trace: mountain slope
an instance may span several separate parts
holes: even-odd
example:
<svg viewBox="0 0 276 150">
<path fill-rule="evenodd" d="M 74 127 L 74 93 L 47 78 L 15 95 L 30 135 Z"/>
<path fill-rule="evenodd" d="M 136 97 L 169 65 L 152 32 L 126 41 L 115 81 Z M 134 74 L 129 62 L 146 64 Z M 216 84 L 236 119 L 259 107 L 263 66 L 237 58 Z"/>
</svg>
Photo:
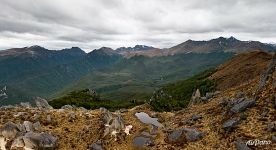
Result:
<svg viewBox="0 0 276 150">
<path fill-rule="evenodd" d="M 127 59 L 123 59 L 115 65 L 109 68 L 99 70 L 85 76 L 76 82 L 66 88 L 61 92 L 56 95 L 63 95 L 71 91 L 88 88 L 92 89 L 98 92 L 102 97 L 106 99 L 117 100 L 131 100 L 133 99 L 144 100 L 148 99 L 152 92 L 157 88 L 164 84 L 186 78 L 206 69 L 210 68 L 215 67 L 220 64 L 229 59 L 234 53 L 215 52 L 213 53 L 197 54 L 195 53 L 183 54 L 171 56 L 155 57 L 150 58 L 142 56 L 137 56 Z"/>
<path fill-rule="evenodd" d="M 24 48 L 20 50 L 18 49 L 15 51 L 21 51 L 18 53 L 13 53 L 0 57 L 0 65 L 3 72 L 0 73 L 0 86 L 7 86 L 8 98 L 0 103 L 14 103 L 20 100 L 29 100 L 36 96 L 49 97 L 56 92 L 63 88 L 67 85 L 78 79 L 88 73 L 103 67 L 110 66 L 122 57 L 120 56 L 111 56 L 105 53 L 96 53 L 96 51 L 92 53 L 87 54 L 78 48 L 65 49 L 60 51 L 47 50 L 43 48 L 35 46 L 37 47 Z M 9 52 L 9 50 L 1 53 L 3 54 Z"/>
<path fill-rule="evenodd" d="M 10 106 L 0 107 L 0 129 L 2 133 L 0 136 L 0 147 L 7 147 L 14 146 L 22 148 L 25 143 L 21 142 L 23 135 L 25 140 L 30 138 L 29 134 L 24 127 L 39 135 L 43 134 L 48 136 L 39 136 L 41 141 L 47 140 L 47 145 L 55 149 L 91 149 L 95 148 L 102 149 L 169 149 L 173 150 L 192 149 L 198 150 L 203 149 L 253 149 L 270 150 L 275 149 L 276 143 L 276 127 L 275 120 L 276 106 L 275 95 L 276 89 L 275 85 L 276 77 L 276 54 L 265 61 L 268 65 L 263 68 L 267 71 L 262 75 L 254 74 L 254 76 L 247 76 L 252 79 L 245 80 L 239 84 L 227 89 L 205 95 L 201 95 L 197 92 L 198 99 L 197 103 L 192 103 L 185 108 L 181 108 L 179 111 L 167 112 L 155 112 L 150 105 L 146 104 L 135 107 L 131 109 L 121 109 L 114 112 L 111 112 L 104 108 L 93 110 L 88 110 L 82 107 L 64 106 L 63 109 L 41 109 L 37 107 L 29 108 L 25 106 Z M 265 58 L 272 55 L 268 53 L 253 52 L 239 55 L 235 57 L 244 60 L 239 62 L 243 67 L 243 64 L 250 64 L 252 59 L 245 59 L 254 56 Z M 231 78 L 237 75 L 241 72 L 246 72 L 247 68 L 236 70 L 236 65 L 237 58 L 230 59 L 223 69 L 230 69 L 235 72 L 226 76 Z M 83 102 L 90 98 L 87 93 L 92 94 L 86 90 L 79 93 L 71 93 L 68 100 L 76 98 Z M 195 80 L 207 79 L 208 73 L 202 76 L 192 77 Z M 34 146 L 45 146 L 44 141 L 39 144 L 34 143 Z M 179 87 L 181 81 L 170 85 Z M 58 138 L 55 140 L 50 140 L 49 135 Z M 222 69 L 212 72 L 215 74 L 222 71 Z M 9 142 L 3 138 L 9 137 Z M 28 127 L 34 125 L 34 129 Z M 6 133 L 18 133 L 17 135 Z M 196 88 L 200 88 L 195 83 Z M 181 90 L 185 93 L 185 88 Z M 18 129 L 18 126 L 23 128 Z"/>
<path fill-rule="evenodd" d="M 195 41 L 189 40 L 185 42 L 170 48 L 168 54 L 173 55 L 173 54 L 194 52 L 203 53 L 217 51 L 223 51 L 240 53 L 241 52 L 257 50 L 271 51 L 275 51 L 276 47 L 269 44 L 262 43 L 258 41 L 242 41 L 235 39 L 237 38 L 232 37 L 228 38 L 220 37 L 219 38 L 210 40 L 208 41 Z"/>
<path fill-rule="evenodd" d="M 249 52 L 243 53 L 233 58 L 227 62 L 221 65 L 216 72 L 209 77 L 210 79 L 215 80 L 218 84 L 217 88 L 219 89 L 217 90 L 223 90 L 239 85 L 243 83 L 249 82 L 255 78 L 257 76 L 261 75 L 269 64 L 271 59 L 272 59 L 272 54 L 266 52 L 260 51 L 255 51 L 253 52 Z"/>
</svg>

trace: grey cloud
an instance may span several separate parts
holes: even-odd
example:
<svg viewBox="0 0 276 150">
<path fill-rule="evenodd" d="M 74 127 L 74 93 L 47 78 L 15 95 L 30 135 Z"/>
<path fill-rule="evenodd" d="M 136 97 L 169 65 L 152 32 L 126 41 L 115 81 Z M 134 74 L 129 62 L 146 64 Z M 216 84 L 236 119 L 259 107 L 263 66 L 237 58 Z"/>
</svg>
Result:
<svg viewBox="0 0 276 150">
<path fill-rule="evenodd" d="M 44 46 L 51 49 L 58 49 L 73 46 L 78 46 L 88 51 L 103 46 L 109 46 L 114 48 L 122 46 L 132 46 L 136 44 L 147 44 L 162 48 L 172 46 L 188 39 L 203 40 L 214 38 L 217 36 L 230 36 L 232 35 L 244 40 L 260 40 L 264 42 L 276 42 L 276 20 L 275 13 L 276 1 L 272 0 L 187 0 L 141 0 L 137 1 L 133 0 L 70 0 L 22 0 L 18 1 L 12 0 L 1 0 L 0 11 L 0 49 L 15 47 L 22 47 L 36 44 Z"/>
</svg>

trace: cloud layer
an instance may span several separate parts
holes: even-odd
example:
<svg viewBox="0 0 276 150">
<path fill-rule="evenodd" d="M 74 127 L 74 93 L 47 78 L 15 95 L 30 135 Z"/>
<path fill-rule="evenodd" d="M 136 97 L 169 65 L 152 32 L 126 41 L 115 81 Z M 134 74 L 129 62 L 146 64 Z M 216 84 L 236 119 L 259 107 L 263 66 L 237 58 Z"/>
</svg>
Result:
<svg viewBox="0 0 276 150">
<path fill-rule="evenodd" d="M 122 46 L 132 46 L 136 44 L 144 44 L 162 48 L 170 47 L 180 43 L 188 39 L 205 40 L 222 36 L 234 36 L 243 40 L 258 40 L 271 43 L 276 41 L 276 1 L 274 0 L 176 0 L 69 0 L 0 0 L 0 49 L 16 47 L 21 47 L 33 45 L 40 45 L 50 49 L 59 49 L 74 46 L 78 46 L 88 51 L 104 46 L 115 48 Z"/>
</svg>

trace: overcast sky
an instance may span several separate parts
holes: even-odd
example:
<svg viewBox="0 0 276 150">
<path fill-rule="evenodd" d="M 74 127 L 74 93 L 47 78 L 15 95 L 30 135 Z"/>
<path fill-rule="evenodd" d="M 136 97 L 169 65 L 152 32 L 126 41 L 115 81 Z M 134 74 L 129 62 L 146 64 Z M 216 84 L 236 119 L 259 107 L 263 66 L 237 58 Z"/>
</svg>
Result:
<svg viewBox="0 0 276 150">
<path fill-rule="evenodd" d="M 133 46 L 137 44 L 143 44 L 163 48 L 170 47 L 190 39 L 197 40 L 205 40 L 222 36 L 228 37 L 233 36 L 242 40 L 259 40 L 263 42 L 276 43 L 276 0 L 0 0 L 0 49 L 4 49 L 16 47 L 22 47 L 34 45 L 40 45 L 49 49 L 60 49 L 68 47 L 77 46 L 87 51 L 104 46 L 115 48 L 122 46 Z"/>
</svg>

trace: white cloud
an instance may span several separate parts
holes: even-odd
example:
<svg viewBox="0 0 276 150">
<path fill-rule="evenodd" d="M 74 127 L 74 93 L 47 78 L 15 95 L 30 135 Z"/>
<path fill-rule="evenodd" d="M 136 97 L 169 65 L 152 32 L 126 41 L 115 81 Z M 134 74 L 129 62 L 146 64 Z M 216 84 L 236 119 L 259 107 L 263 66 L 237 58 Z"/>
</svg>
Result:
<svg viewBox="0 0 276 150">
<path fill-rule="evenodd" d="M 104 46 L 109 46 L 113 48 L 124 46 L 132 46 L 136 44 L 147 44 L 163 48 L 172 46 L 188 39 L 205 40 L 221 36 L 235 36 L 243 40 L 259 40 L 263 42 L 276 42 L 276 16 L 276 1 L 272 0 L 187 0 L 102 0 L 19 0 L 0 0 L 0 49 L 16 47 L 21 47 L 33 45 L 40 45 L 50 49 L 59 49 L 74 46 L 79 46 L 87 51 Z"/>
</svg>

